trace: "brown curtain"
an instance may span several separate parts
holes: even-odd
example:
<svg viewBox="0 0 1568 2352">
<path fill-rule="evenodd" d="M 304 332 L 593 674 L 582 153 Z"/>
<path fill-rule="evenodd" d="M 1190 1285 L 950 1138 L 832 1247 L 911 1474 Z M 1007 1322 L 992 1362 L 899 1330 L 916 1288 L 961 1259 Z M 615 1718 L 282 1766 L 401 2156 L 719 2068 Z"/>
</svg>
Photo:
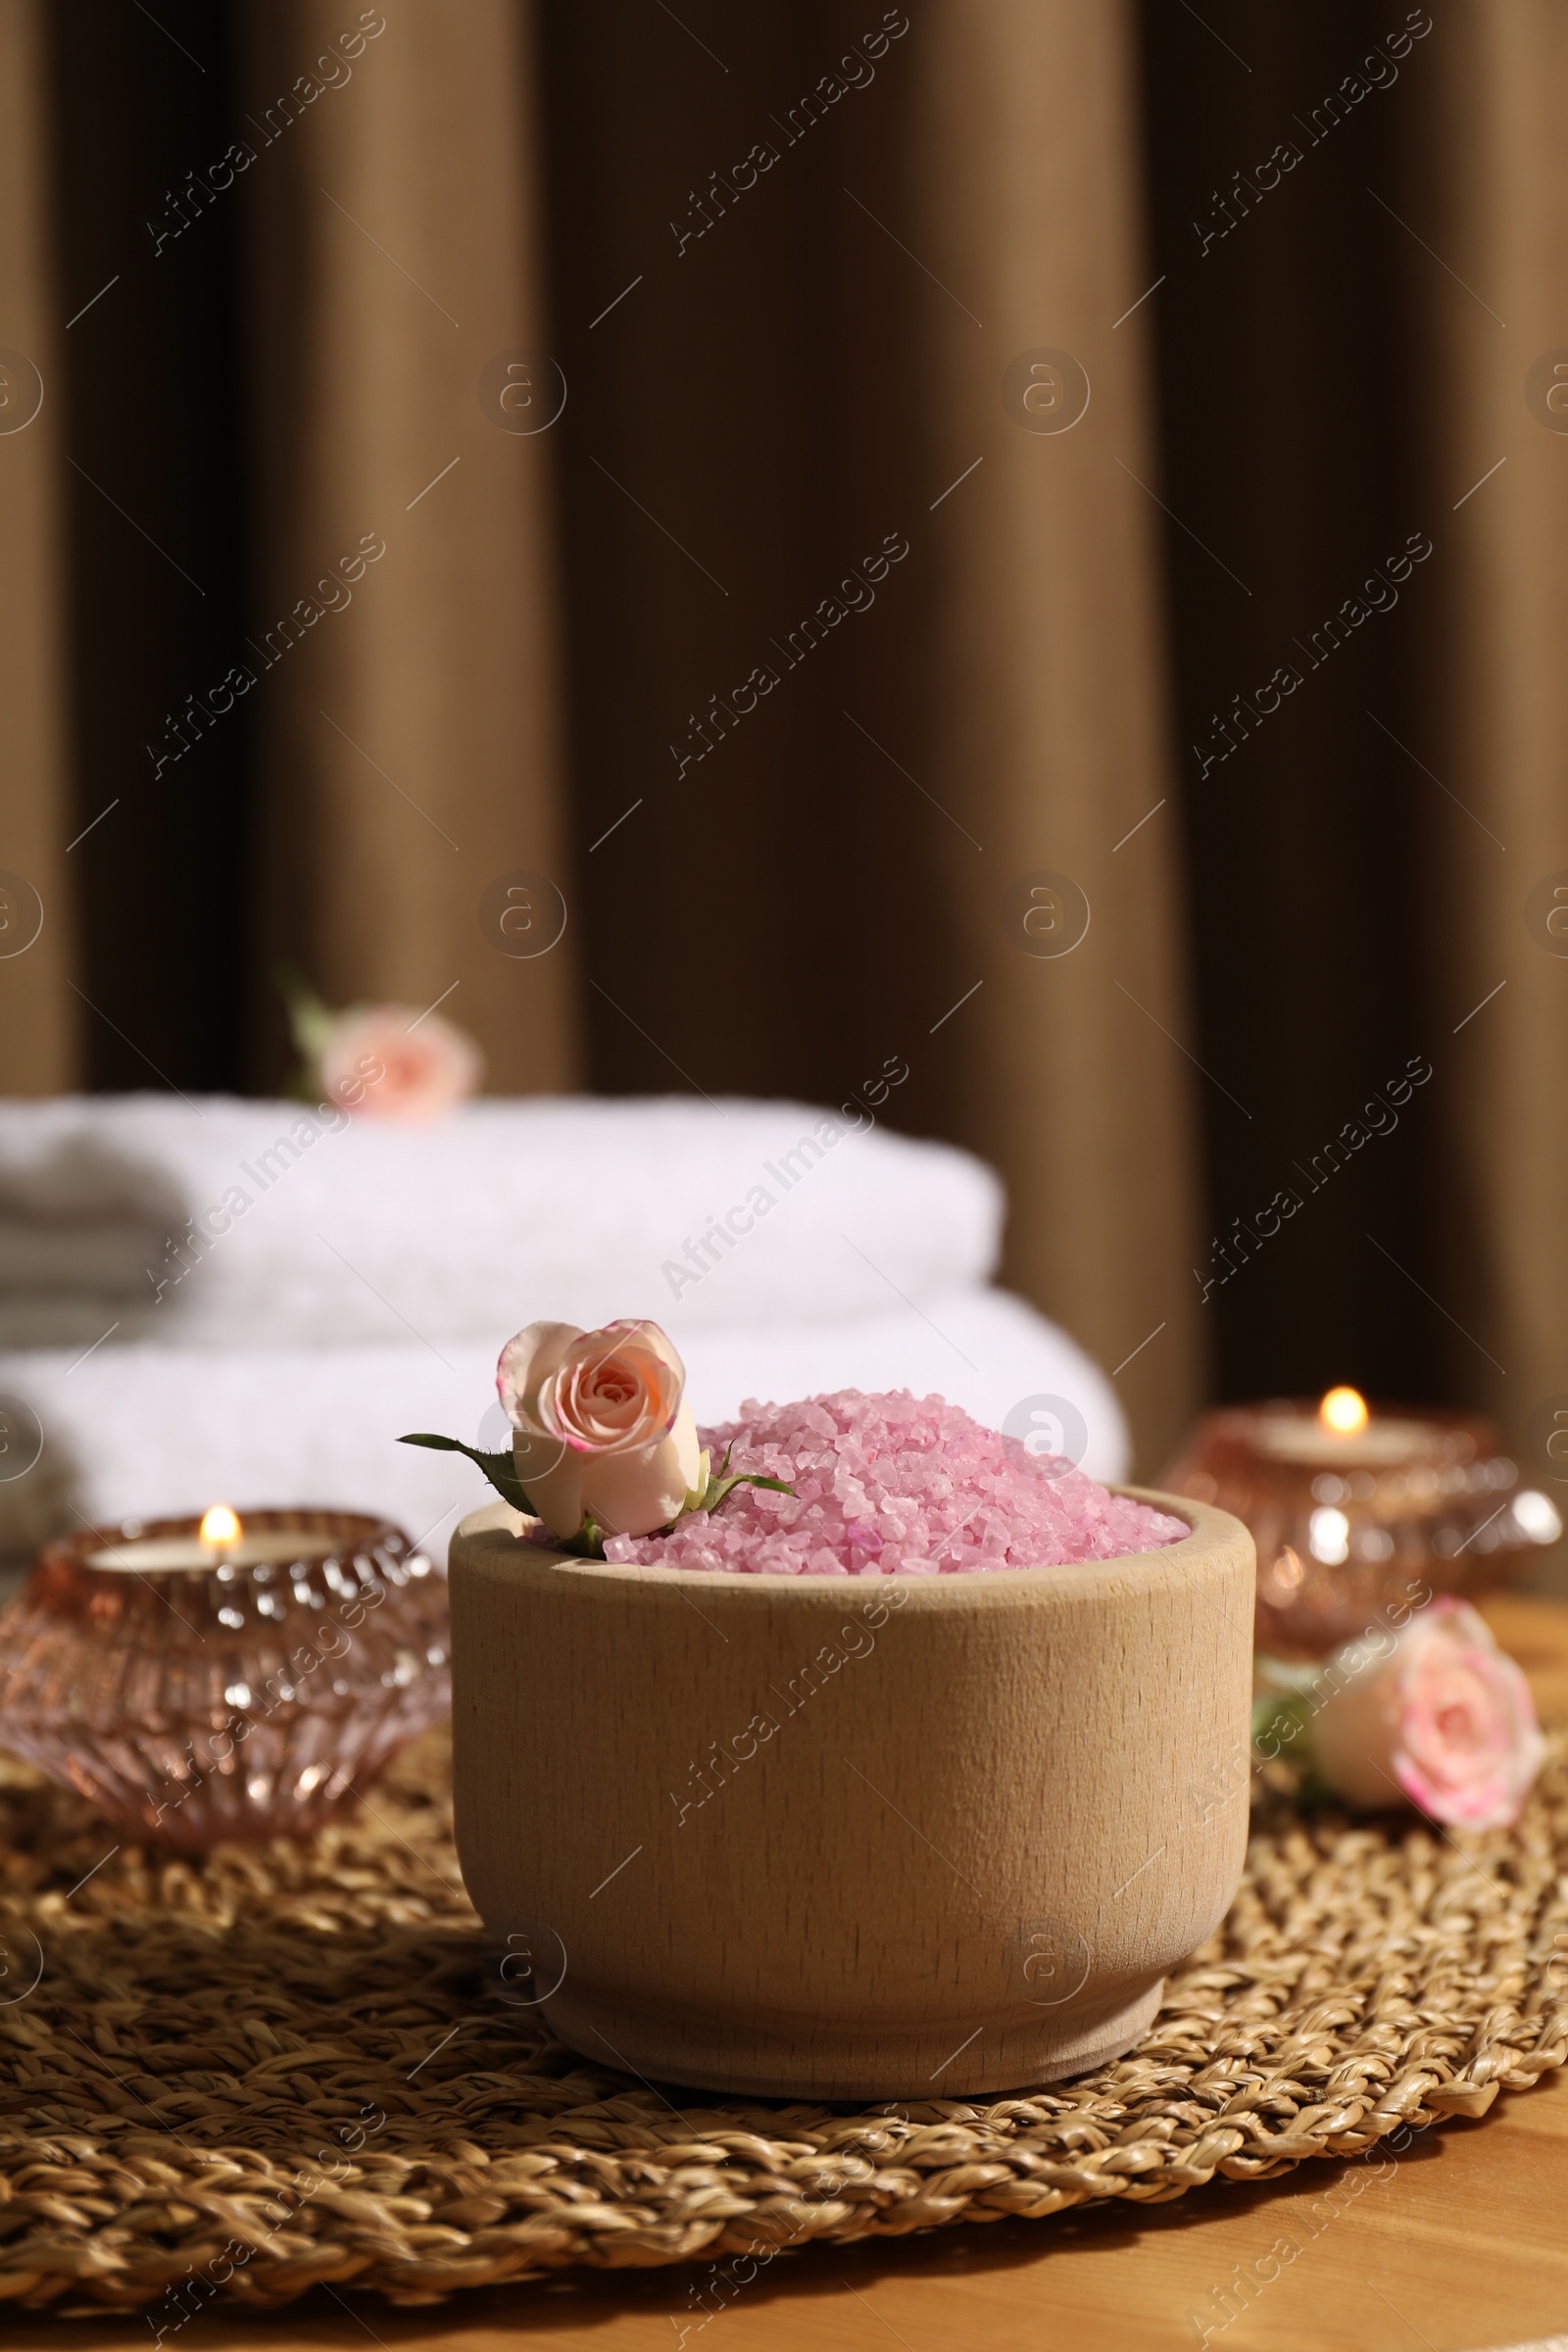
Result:
<svg viewBox="0 0 1568 2352">
<path fill-rule="evenodd" d="M 1114 325 L 1148 281 L 1139 226 L 1135 47 L 1129 11 L 1042 8 L 1028 0 L 877 13 L 844 5 L 668 17 L 592 0 L 548 19 L 557 329 L 574 394 L 564 436 L 594 1065 L 612 1086 L 788 1091 L 839 1101 L 892 1055 L 909 1063 L 898 1124 L 966 1142 L 997 1161 L 1010 1190 L 1007 1275 L 1115 1368 L 1150 1464 L 1171 1441 L 1196 1393 L 1192 1167 L 1175 915 L 1180 860 L 1167 808 L 1122 850 L 1115 845 L 1171 792 L 1156 581 L 1158 511 L 1133 477 L 1151 478 L 1147 352 L 1139 319 Z M 1020 354 L 1059 345 L 1089 373 L 1089 412 L 1065 433 L 1036 433 L 1004 402 L 1004 375 Z M 1038 873 L 1065 874 L 1089 901 L 1088 937 L 1061 958 L 1026 954 L 1012 895 Z M 908 550 L 881 573 L 865 562 L 887 543 Z"/>
<path fill-rule="evenodd" d="M 482 1039 L 495 1084 L 843 1096 L 891 1058 L 909 1065 L 889 1116 L 984 1152 L 1008 1181 L 1007 1277 L 1115 1367 L 1149 1472 L 1203 1392 L 1360 1385 L 1529 1410 L 1562 1386 L 1552 1052 L 1563 962 L 1526 927 L 1530 888 L 1568 863 L 1555 791 L 1562 436 L 1528 406 L 1525 375 L 1559 341 L 1564 41 L 1549 0 L 1378 13 L 1361 0 L 1261 22 L 1238 0 L 865 8 L 391 0 L 362 16 L 308 0 L 164 1 L 155 21 L 91 0 L 47 22 L 5 0 L 16 311 L 43 351 L 116 265 L 121 288 L 71 329 L 58 416 L 0 445 L 0 489 L 41 561 L 10 644 L 22 783 L 1 861 L 57 879 L 69 840 L 119 798 L 69 860 L 81 945 L 68 976 L 69 911 L 1 975 L 8 1086 L 63 1083 L 75 1021 L 91 1084 L 275 1084 L 284 1064 L 270 970 L 286 957 L 327 996 L 439 1000 Z M 566 934 L 541 957 L 502 953 L 484 911 L 516 873 L 562 893 Z M 1433 1078 L 1333 1181 L 1313 1182 L 1318 1152 L 1410 1058 Z M 255 151 L 232 190 L 148 259 L 170 191 L 238 139 Z M 159 772 L 165 722 L 230 663 L 256 670 L 227 719 Z M 1433 554 L 1330 655 L 1315 633 L 1408 538 Z M 567 400 L 547 430 L 517 432 L 497 384 L 554 391 Z M 110 156 L 127 190 L 122 255 L 82 155 Z M 1020 930 L 1029 906 L 1089 928 L 1059 956 Z M 1259 686 L 1286 663 L 1301 685 L 1260 720 Z M 1300 1210 L 1260 1244 L 1258 1211 L 1289 1187 Z M 73 775 L 59 787 L 63 678 L 72 686 Z"/>
<path fill-rule="evenodd" d="M 1446 268 L 1427 267 L 1419 281 L 1414 356 L 1418 381 L 1444 387 L 1444 398 L 1415 405 L 1422 455 L 1448 548 L 1433 614 L 1415 749 L 1488 831 L 1446 810 L 1427 849 L 1422 938 L 1453 1078 L 1442 1097 L 1443 1148 L 1454 1170 L 1445 1234 L 1455 1282 L 1443 1341 L 1452 1376 L 1487 1397 L 1530 1446 L 1538 1470 L 1561 1470 L 1542 1453 L 1557 1406 L 1568 1406 L 1568 1234 L 1561 1173 L 1568 1162 L 1568 946 L 1551 914 L 1553 878 L 1568 885 L 1568 189 L 1561 129 L 1568 110 L 1568 19 L 1547 0 L 1495 9 L 1476 0 L 1447 20 L 1432 119 L 1408 161 L 1409 199 Z"/>
<path fill-rule="evenodd" d="M 917 243 L 939 278 L 964 291 L 985 324 L 926 301 L 923 438 L 945 481 L 978 454 L 985 462 L 940 511 L 928 659 L 936 691 L 928 721 L 935 791 L 985 842 L 983 858 L 946 841 L 938 887 L 982 991 L 970 1007 L 972 1033 L 949 1046 L 937 1118 L 1002 1169 L 1012 1203 L 1007 1274 L 1114 1368 L 1145 1466 L 1155 1469 L 1189 1416 L 1205 1373 L 1190 1264 L 1199 1239 L 1189 1070 L 1180 1043 L 1193 1035 L 1179 938 L 1183 856 L 1171 807 L 1170 719 L 1158 588 L 1159 545 L 1146 309 L 1125 317 L 1153 277 L 1141 226 L 1136 20 L 1131 7 L 1043 9 L 1024 0 L 975 10 L 954 2 L 922 17 L 905 178 L 917 191 Z M 1016 896 L 1023 876 L 1062 870 L 1087 896 L 1090 927 L 1080 947 L 1058 960 L 1019 952 Z M 1088 374 L 1088 411 L 1061 434 L 1022 428 L 1016 355 L 1060 346 Z"/>
<path fill-rule="evenodd" d="M 47 112 L 38 102 L 45 85 L 43 0 L 0 0 L 0 541 L 7 553 L 0 576 L 0 1085 L 19 1094 L 48 1094 L 68 1089 L 78 1080 L 77 1001 L 71 992 L 74 908 L 68 891 L 67 861 L 74 833 L 67 754 L 60 347 L 65 318 L 59 308 L 48 200 Z"/>
<path fill-rule="evenodd" d="M 480 1038 L 497 1092 L 569 1088 L 580 1076 L 573 933 L 537 956 L 515 956 L 481 927 L 487 889 L 514 873 L 567 883 L 549 437 L 508 431 L 480 402 L 480 377 L 494 355 L 546 342 L 537 225 L 535 95 L 525 15 L 508 0 L 409 0 L 348 16 L 336 0 L 269 0 L 242 12 L 246 140 L 257 152 L 244 180 L 255 393 L 253 659 L 262 803 L 256 917 L 264 1067 L 285 1067 L 270 966 L 290 962 L 331 1003 L 375 996 L 442 1009 Z M 556 927 L 532 898 L 525 910 L 538 935 Z"/>
<path fill-rule="evenodd" d="M 1350 1379 L 1374 1393 L 1496 1409 L 1521 1446 L 1544 1398 L 1568 1389 L 1562 1331 L 1567 1264 L 1556 1207 L 1564 964 L 1526 928 L 1532 888 L 1568 864 L 1568 805 L 1561 783 L 1564 440 L 1526 400 L 1530 371 L 1568 337 L 1562 295 L 1568 185 L 1554 134 L 1568 91 L 1568 32 L 1549 0 L 1403 10 L 1343 5 L 1259 19 L 1236 0 L 1176 12 L 1152 3 L 1145 10 L 1146 139 L 1154 249 L 1170 620 L 1178 665 L 1182 777 L 1193 889 L 1186 934 L 1197 983 L 1211 1239 L 1200 1259 L 1220 1393 L 1234 1396 Z M 1284 1187 L 1302 1203 L 1275 1238 L 1257 1240 L 1258 1215 Z M 1433 1074 L 1402 1105 L 1376 1106 L 1412 1057 Z M 1301 684 L 1260 719 L 1258 688 L 1293 663 Z M 1411 537 L 1433 551 L 1399 579 L 1397 559 Z M 1328 1171 L 1348 1127 L 1351 1158 Z"/>
</svg>

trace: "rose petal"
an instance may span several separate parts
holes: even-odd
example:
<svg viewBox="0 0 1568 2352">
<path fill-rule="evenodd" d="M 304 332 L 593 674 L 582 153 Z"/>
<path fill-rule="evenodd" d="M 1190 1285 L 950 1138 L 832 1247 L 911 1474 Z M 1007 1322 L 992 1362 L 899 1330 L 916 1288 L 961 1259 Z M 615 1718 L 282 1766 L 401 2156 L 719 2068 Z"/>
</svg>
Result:
<svg viewBox="0 0 1568 2352">
<path fill-rule="evenodd" d="M 317 1054 L 318 1071 L 324 1094 L 358 1116 L 410 1123 L 431 1120 L 476 1090 L 483 1074 L 483 1059 L 472 1038 L 438 1013 L 420 1013 L 412 1006 L 385 1004 L 352 1008 L 327 1017 Z"/>
<path fill-rule="evenodd" d="M 1499 1649 L 1491 1630 L 1468 1602 L 1443 1594 L 1400 1632 L 1389 1655 L 1369 1660 L 1361 1643 L 1348 1644 L 1326 1663 L 1318 1678 L 1310 1740 L 1313 1763 L 1326 1785 L 1354 1805 L 1387 1806 L 1400 1792 L 1432 1819 L 1478 1830 L 1506 1826 L 1516 1819 L 1545 1753 L 1529 1686 L 1519 1666 Z"/>
<path fill-rule="evenodd" d="M 555 1372 L 568 1348 L 580 1336 L 572 1325 L 559 1322 L 535 1321 L 516 1334 L 503 1349 L 497 1368 L 497 1390 L 503 1406 L 514 1426 L 539 1428 L 538 1403 L 539 1390 L 544 1380 Z"/>
<path fill-rule="evenodd" d="M 581 1451 L 642 1450 L 669 1432 L 682 1405 L 685 1370 L 666 1341 L 664 1353 L 646 1343 L 648 1332 L 662 1340 L 655 1325 L 630 1324 L 573 1336 L 554 1370 L 540 1383 L 536 1410 L 539 1423 Z"/>
<path fill-rule="evenodd" d="M 684 1391 L 686 1376 L 683 1361 L 673 1344 L 660 1326 L 648 1320 L 622 1320 L 603 1327 L 603 1336 L 614 1335 L 617 1340 L 644 1347 L 671 1370 L 680 1389 Z"/>
<path fill-rule="evenodd" d="M 589 1513 L 607 1533 L 631 1537 L 645 1536 L 675 1519 L 700 1473 L 701 1448 L 696 1424 L 689 1407 L 681 1405 L 673 1429 L 655 1446 L 639 1453 L 619 1452 L 573 1457 L 582 1468 L 584 1502 Z"/>
<path fill-rule="evenodd" d="M 530 1432 L 518 1431 L 514 1434 L 513 1449 L 515 1472 L 536 1511 L 555 1535 L 567 1538 L 577 1535 L 584 1518 L 584 1459 L 553 1438 Z"/>
</svg>

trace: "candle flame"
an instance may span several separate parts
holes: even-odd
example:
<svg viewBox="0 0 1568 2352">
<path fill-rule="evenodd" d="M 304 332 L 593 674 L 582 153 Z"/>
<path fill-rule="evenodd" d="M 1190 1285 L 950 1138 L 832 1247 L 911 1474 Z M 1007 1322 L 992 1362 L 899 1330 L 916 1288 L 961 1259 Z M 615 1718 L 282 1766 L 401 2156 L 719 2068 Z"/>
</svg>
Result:
<svg viewBox="0 0 1568 2352">
<path fill-rule="evenodd" d="M 1325 1429 L 1339 1436 L 1356 1436 L 1366 1427 L 1369 1417 L 1368 1405 L 1358 1392 L 1347 1385 L 1331 1389 L 1322 1398 L 1319 1408 L 1319 1418 Z"/>
<path fill-rule="evenodd" d="M 206 1512 L 200 1524 L 200 1540 L 202 1544 L 216 1549 L 231 1546 L 239 1542 L 243 1533 L 241 1522 L 232 1509 L 225 1505 L 215 1505 Z"/>
</svg>

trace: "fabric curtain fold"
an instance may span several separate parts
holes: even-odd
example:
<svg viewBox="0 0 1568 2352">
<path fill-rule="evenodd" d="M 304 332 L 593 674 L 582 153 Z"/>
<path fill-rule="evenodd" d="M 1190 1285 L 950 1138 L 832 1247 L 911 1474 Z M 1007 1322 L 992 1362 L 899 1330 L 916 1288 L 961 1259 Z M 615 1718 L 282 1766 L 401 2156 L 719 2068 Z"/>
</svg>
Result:
<svg viewBox="0 0 1568 2352">
<path fill-rule="evenodd" d="M 49 207 L 49 120 L 44 0 L 0 0 L 0 543 L 7 553 L 0 573 L 0 1093 L 40 1096 L 70 1088 L 79 1078 L 79 1002 L 72 991 L 75 921 L 67 861 L 74 833 L 69 783 L 63 516 L 62 313 L 59 306 Z"/>
<path fill-rule="evenodd" d="M 256 898 L 258 1011 L 266 1068 L 276 1082 L 281 1039 L 270 967 L 291 963 L 328 1003 L 385 997 L 422 1010 L 438 1003 L 481 1041 L 491 1086 L 502 1092 L 569 1088 L 579 1076 L 571 924 L 561 937 L 549 891 L 508 879 L 533 875 L 568 901 L 548 432 L 514 432 L 521 375 L 507 376 L 508 356 L 547 345 L 538 247 L 535 111 L 528 11 L 510 0 L 392 0 L 349 18 L 334 0 L 246 0 L 240 74 L 249 284 L 255 567 L 247 667 L 263 786 Z"/>
<path fill-rule="evenodd" d="M 1410 213 L 1442 259 L 1412 273 L 1413 383 L 1443 393 L 1411 402 L 1434 504 L 1448 543 L 1420 671 L 1427 685 L 1414 745 L 1466 813 L 1432 830 L 1424 856 L 1426 982 L 1454 1064 L 1455 1082 L 1442 1097 L 1448 1180 L 1442 1212 L 1444 1264 L 1453 1272 L 1442 1339 L 1451 1380 L 1488 1398 L 1541 1471 L 1553 1471 L 1568 1425 L 1568 1231 L 1560 1176 L 1568 1153 L 1568 1101 L 1561 1079 L 1568 1040 L 1568 668 L 1562 642 L 1568 584 L 1568 186 L 1563 173 L 1561 127 L 1568 102 L 1568 20 L 1547 0 L 1498 10 L 1471 0 L 1446 16 L 1433 44 L 1438 89 L 1431 119 L 1412 125 L 1404 163 Z"/>
<path fill-rule="evenodd" d="M 1568 196 L 1553 138 L 1568 90 L 1568 33 L 1549 1 L 1289 16 L 1134 0 L 653 8 L 516 0 L 238 0 L 226 13 L 0 0 L 1 337 L 42 371 L 42 413 L 0 438 L 0 518 L 7 524 L 0 858 L 44 903 L 39 940 L 0 962 L 0 1082 L 17 1094 L 92 1083 L 275 1088 L 290 1066 L 274 973 L 287 964 L 330 1003 L 382 998 L 450 1013 L 479 1038 L 494 1088 L 792 1095 L 973 1147 L 1003 1171 L 1011 1200 L 1004 1276 L 1112 1369 L 1152 1474 L 1211 1380 L 1228 1395 L 1339 1381 L 1499 1408 L 1517 1439 L 1568 1384 L 1560 1328 L 1568 1260 L 1555 1196 L 1568 851 L 1562 785 L 1568 329 L 1556 317 Z M 1312 1171 L 1391 1069 L 1427 1054 L 1431 1084 L 1343 1173 Z M 1329 622 L 1406 535 L 1430 533 L 1417 573 L 1336 632 Z M 1261 1203 L 1298 1192 L 1288 1239 L 1257 1235 Z M 224 1002 L 203 1021 L 157 1018 L 202 990 Z M 875 1232 L 841 1237 L 875 1268 Z"/>
<path fill-rule="evenodd" d="M 702 42 L 594 0 L 549 26 L 551 220 L 563 348 L 575 390 L 561 448 L 571 552 L 576 736 L 590 884 L 589 1008 L 601 1083 L 859 1096 L 888 1060 L 907 1071 L 880 1115 L 975 1147 L 1002 1167 L 1011 1200 L 1005 1276 L 1116 1369 L 1148 1467 L 1173 1441 L 1199 1387 L 1192 1282 L 1194 1172 L 1171 847 L 1157 541 L 1143 322 L 1115 323 L 1142 289 L 1135 40 L 1127 11 L 936 6 L 873 19 L 840 4 L 702 23 Z M 1060 345 L 1089 374 L 1089 412 L 1059 433 L 1027 368 L 1032 351 Z M 1029 895 L 1038 874 L 1060 872 L 1090 915 L 1079 945 Z M 637 94 L 657 82 L 666 103 L 646 114 Z"/>
<path fill-rule="evenodd" d="M 1196 1142 L 1184 1041 L 1193 1039 L 1180 938 L 1183 858 L 1174 814 L 1147 311 L 1135 308 L 1153 276 L 1142 234 L 1136 26 L 1130 8 L 1042 9 L 1025 0 L 996 0 L 979 13 L 954 3 L 923 11 L 907 177 L 919 189 L 917 250 L 984 323 L 928 301 L 927 431 L 944 481 L 981 461 L 938 510 L 931 788 L 972 825 L 985 855 L 949 851 L 954 916 L 981 993 L 956 1018 L 948 1058 L 948 1125 L 1003 1170 L 1011 1201 L 1008 1276 L 1114 1368 L 1147 1472 L 1169 1452 L 1203 1384 L 1192 1261 L 1198 1252 Z M 1055 921 L 1056 872 L 1083 894 L 1084 910 Z"/>
</svg>

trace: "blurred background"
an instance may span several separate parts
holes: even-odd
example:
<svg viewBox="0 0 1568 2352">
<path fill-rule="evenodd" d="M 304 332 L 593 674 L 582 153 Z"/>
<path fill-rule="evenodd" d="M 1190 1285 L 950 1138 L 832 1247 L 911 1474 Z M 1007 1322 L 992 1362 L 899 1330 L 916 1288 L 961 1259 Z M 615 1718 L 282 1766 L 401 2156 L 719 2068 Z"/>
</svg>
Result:
<svg viewBox="0 0 1568 2352">
<path fill-rule="evenodd" d="M 0 963 L 0 1093 L 279 1091 L 291 1061 L 275 972 L 286 962 L 327 1001 L 439 1002 L 481 1042 L 494 1091 L 841 1097 L 864 1067 L 908 1063 L 887 1120 L 990 1159 L 1009 1198 L 1004 1278 L 1111 1369 L 1148 1474 L 1203 1401 L 1328 1387 L 1494 1410 L 1521 1447 L 1568 1381 L 1568 1240 L 1560 1205 L 1568 817 L 1561 777 L 1568 505 L 1568 212 L 1560 164 L 1568 23 L 1546 0 L 1251 11 L 1231 0 L 752 3 L 651 0 L 0 0 L 3 644 L 0 870 L 43 929 Z M 569 913 L 558 947 L 531 959 L 497 952 L 485 895 L 514 872 L 545 878 Z M 1018 915 L 1044 874 L 1089 916 L 1070 954 L 1035 954 Z"/>
</svg>

